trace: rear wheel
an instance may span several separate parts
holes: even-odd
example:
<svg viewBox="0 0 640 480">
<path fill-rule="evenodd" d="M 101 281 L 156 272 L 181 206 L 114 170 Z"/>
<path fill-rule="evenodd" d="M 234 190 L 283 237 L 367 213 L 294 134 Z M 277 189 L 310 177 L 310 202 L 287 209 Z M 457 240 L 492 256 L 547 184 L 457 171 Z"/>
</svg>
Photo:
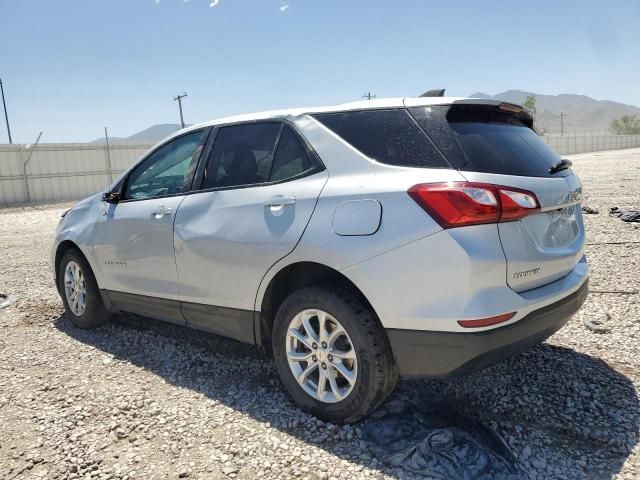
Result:
<svg viewBox="0 0 640 480">
<path fill-rule="evenodd" d="M 293 292 L 281 305 L 276 316 L 273 335 L 273 351 L 279 373 L 287 392 L 301 408 L 322 419 L 337 423 L 353 423 L 369 414 L 383 402 L 394 388 L 397 381 L 397 373 L 385 334 L 374 315 L 356 296 L 347 291 L 337 291 L 320 288 L 306 288 Z"/>
<path fill-rule="evenodd" d="M 74 248 L 65 252 L 61 260 L 58 275 L 59 288 L 67 315 L 75 326 L 81 328 L 95 328 L 103 325 L 109 321 L 110 314 L 103 304 L 95 278 L 89 264 L 81 253 Z"/>
</svg>

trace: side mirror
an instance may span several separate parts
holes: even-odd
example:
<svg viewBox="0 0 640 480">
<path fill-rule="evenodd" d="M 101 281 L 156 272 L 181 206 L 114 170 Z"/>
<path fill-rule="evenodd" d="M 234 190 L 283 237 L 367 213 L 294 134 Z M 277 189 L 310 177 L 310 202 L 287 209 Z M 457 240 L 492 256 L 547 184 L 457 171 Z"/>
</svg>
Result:
<svg viewBox="0 0 640 480">
<path fill-rule="evenodd" d="M 105 192 L 102 196 L 102 200 L 107 203 L 113 204 L 117 204 L 119 202 L 120 198 L 120 193 L 116 191 L 112 191 L 110 192 Z"/>
</svg>

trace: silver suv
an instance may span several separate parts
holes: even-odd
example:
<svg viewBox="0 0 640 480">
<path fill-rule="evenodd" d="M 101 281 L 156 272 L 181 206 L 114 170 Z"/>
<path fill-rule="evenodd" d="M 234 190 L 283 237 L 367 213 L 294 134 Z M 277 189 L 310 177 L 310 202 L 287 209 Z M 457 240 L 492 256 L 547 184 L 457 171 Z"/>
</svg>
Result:
<svg viewBox="0 0 640 480">
<path fill-rule="evenodd" d="M 532 130 L 532 116 L 520 106 L 489 100 L 438 97 L 373 100 L 338 106 L 261 113 L 221 119 L 181 130 L 156 146 L 106 191 L 84 200 L 62 216 L 51 255 L 58 288 L 70 319 L 81 329 L 103 325 L 113 312 L 132 312 L 260 345 L 273 355 L 285 389 L 301 408 L 331 422 L 354 422 L 371 412 L 387 398 L 401 376 L 449 377 L 485 367 L 539 343 L 564 325 L 586 299 L 588 270 L 584 252 L 585 235 L 580 206 L 581 184 L 567 160 L 560 160 Z"/>
</svg>

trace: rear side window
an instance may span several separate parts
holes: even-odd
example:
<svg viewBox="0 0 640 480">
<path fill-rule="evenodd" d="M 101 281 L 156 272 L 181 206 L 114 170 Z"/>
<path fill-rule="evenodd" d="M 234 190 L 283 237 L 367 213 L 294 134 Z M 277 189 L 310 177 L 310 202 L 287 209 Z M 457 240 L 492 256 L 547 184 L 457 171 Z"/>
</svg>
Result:
<svg viewBox="0 0 640 480">
<path fill-rule="evenodd" d="M 202 189 L 252 185 L 267 182 L 271 165 L 275 145 L 281 126 L 280 122 L 263 122 L 258 123 L 221 127 L 218 133 L 204 173 Z"/>
<path fill-rule="evenodd" d="M 549 176 L 549 169 L 560 159 L 547 144 L 526 124 L 526 120 L 513 113 L 499 111 L 497 106 L 455 105 L 453 106 L 418 107 L 409 109 L 417 121 L 454 166 L 459 170 L 497 174 L 540 177 Z M 567 172 L 556 175 L 566 175 Z"/>
<path fill-rule="evenodd" d="M 284 126 L 283 130 L 280 137 L 274 159 L 270 177 L 270 181 L 280 181 L 300 175 L 310 170 L 313 166 L 303 145 L 297 136 L 289 126 Z"/>
<path fill-rule="evenodd" d="M 405 109 L 390 109 L 386 110 L 373 110 L 320 114 L 312 116 L 355 148 L 368 157 L 382 163 L 399 166 L 435 168 L 451 168 L 451 166 L 437 150 L 429 139 Z"/>
</svg>

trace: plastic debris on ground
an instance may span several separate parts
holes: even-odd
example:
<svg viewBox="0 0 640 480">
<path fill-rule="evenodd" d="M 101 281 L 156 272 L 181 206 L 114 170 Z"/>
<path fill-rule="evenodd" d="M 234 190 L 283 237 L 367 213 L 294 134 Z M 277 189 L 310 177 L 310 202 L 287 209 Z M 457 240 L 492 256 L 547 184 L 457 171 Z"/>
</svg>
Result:
<svg viewBox="0 0 640 480">
<path fill-rule="evenodd" d="M 14 295 L 9 295 L 2 293 L 0 293 L 0 309 L 7 307 L 12 304 L 17 300 L 17 297 L 13 296 Z"/>
<path fill-rule="evenodd" d="M 503 439 L 495 430 L 473 419 L 452 411 L 443 404 L 428 404 L 422 405 L 406 398 L 392 398 L 366 420 L 361 427 L 364 439 L 369 449 L 381 462 L 390 467 L 399 467 L 409 472 L 435 479 L 518 479 L 520 472 L 516 457 Z"/>
<path fill-rule="evenodd" d="M 617 207 L 613 207 L 609 209 L 609 214 L 617 217 L 626 222 L 636 222 L 640 223 L 640 211 L 636 210 L 627 210 L 621 209 Z"/>
<path fill-rule="evenodd" d="M 587 205 L 583 205 L 582 208 L 582 212 L 586 213 L 587 214 L 598 214 L 599 212 L 599 210 L 595 207 L 594 207 Z"/>
<path fill-rule="evenodd" d="M 611 332 L 610 330 L 602 320 L 596 319 L 584 318 L 583 323 L 587 329 L 595 333 L 602 334 Z M 606 320 L 610 320 L 610 314 L 605 314 Z"/>
</svg>

